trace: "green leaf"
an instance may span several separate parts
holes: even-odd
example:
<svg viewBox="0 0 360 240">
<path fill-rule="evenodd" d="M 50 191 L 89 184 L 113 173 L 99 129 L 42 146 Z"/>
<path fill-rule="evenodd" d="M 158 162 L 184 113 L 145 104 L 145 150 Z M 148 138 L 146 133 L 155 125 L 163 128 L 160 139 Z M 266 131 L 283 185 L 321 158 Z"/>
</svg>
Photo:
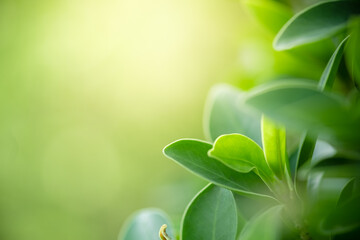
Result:
<svg viewBox="0 0 360 240">
<path fill-rule="evenodd" d="M 344 51 L 344 47 L 348 37 L 341 42 L 331 57 L 324 71 L 323 71 L 322 75 L 318 84 L 318 89 L 322 91 L 331 89 L 332 86 L 335 80 L 336 74 Z M 301 140 L 299 149 L 297 157 L 295 172 L 295 180 L 297 177 L 297 169 L 307 162 L 311 160 L 315 148 L 316 140 L 317 136 L 312 136 L 306 132 Z"/>
<path fill-rule="evenodd" d="M 279 126 L 263 116 L 262 119 L 262 134 L 263 146 L 266 160 L 269 166 L 275 174 L 280 180 L 285 180 L 289 182 L 291 181 L 289 164 L 287 155 L 286 144 L 286 133 L 284 127 Z"/>
<path fill-rule="evenodd" d="M 159 231 L 162 225 L 164 224 L 168 225 L 167 232 L 170 237 L 174 236 L 169 219 L 166 214 L 159 210 L 155 209 L 144 209 L 136 213 L 127 220 L 122 229 L 118 238 L 120 240 L 159 240 Z"/>
<path fill-rule="evenodd" d="M 208 97 L 206 104 L 204 116 L 204 129 L 205 135 L 212 143 L 218 137 L 223 134 L 238 133 L 245 135 L 252 139 L 259 144 L 261 144 L 260 119 L 260 114 L 255 114 L 246 106 L 244 104 L 239 106 L 237 103 L 240 99 L 244 98 L 245 93 L 229 85 L 221 84 L 212 88 Z"/>
<path fill-rule="evenodd" d="M 298 169 L 302 167 L 303 165 L 311 160 L 315 149 L 316 143 L 316 137 L 314 137 L 308 134 L 309 133 L 304 133 L 301 140 L 300 145 L 298 152 L 295 170 L 295 178 L 297 178 L 297 175 Z"/>
<path fill-rule="evenodd" d="M 274 48 L 277 50 L 285 50 L 305 44 L 317 41 L 333 36 L 346 28 L 348 20 L 352 15 L 360 13 L 359 1 L 327 1 L 312 6 L 300 12 L 290 19 L 282 28 L 277 35 L 274 41 Z"/>
<path fill-rule="evenodd" d="M 276 34 L 281 28 L 293 15 L 291 9 L 280 3 L 274 1 L 260 0 L 247 0 L 243 2 L 260 24 L 261 24 L 271 32 Z"/>
<path fill-rule="evenodd" d="M 325 172 L 312 172 L 309 178 L 308 187 L 308 195 L 306 203 L 307 205 L 306 210 L 307 208 L 306 218 L 313 231 L 318 232 L 318 234 L 328 234 L 328 232 L 324 232 L 321 228 L 322 222 L 329 217 L 329 216 L 337 207 L 340 197 L 346 186 L 353 180 L 350 178 L 339 176 L 340 177 L 326 176 L 329 175 Z"/>
<path fill-rule="evenodd" d="M 266 162 L 264 154 L 261 148 L 253 141 L 244 135 L 238 134 L 221 135 L 215 142 L 213 148 L 208 152 L 209 156 L 213 157 L 224 163 L 224 164 L 237 171 L 241 173 L 246 173 L 254 169 L 254 170 L 267 184 L 271 184 L 275 179 L 274 174 Z"/>
<path fill-rule="evenodd" d="M 360 199 L 360 194 L 358 194 L 337 208 L 323 221 L 321 226 L 322 230 L 330 234 L 336 234 L 348 232 L 357 228 L 360 227 L 360 209 L 359 205 Z"/>
<path fill-rule="evenodd" d="M 360 40 L 360 18 L 357 18 L 350 22 L 350 34 L 351 34 L 346 52 L 346 59 L 348 67 L 350 71 L 350 73 L 353 78 L 357 83 L 358 87 L 360 84 L 360 48 L 359 44 Z"/>
<path fill-rule="evenodd" d="M 344 49 L 345 44 L 348 39 L 348 37 L 346 37 L 339 45 L 331 57 L 320 79 L 319 86 L 318 88 L 323 91 L 324 89 L 328 90 L 332 88 L 333 83 L 334 83 L 337 71 L 340 64 Z"/>
<path fill-rule="evenodd" d="M 245 226 L 240 236 L 239 240 L 257 240 L 261 239 L 272 240 L 276 240 L 280 239 L 281 227 L 282 227 L 281 212 L 284 207 L 279 205 L 271 208 L 264 212 L 259 215 L 253 217 Z"/>
<path fill-rule="evenodd" d="M 164 154 L 168 157 L 194 173 L 204 178 L 213 183 L 244 194 L 247 194 L 267 197 L 271 194 L 264 183 L 254 172 L 250 172 L 242 174 L 228 167 L 216 159 L 212 158 L 208 156 L 208 151 L 212 148 L 211 144 L 202 141 L 190 139 L 184 139 L 173 142 L 164 148 Z"/>
<path fill-rule="evenodd" d="M 237 211 L 235 201 L 233 195 L 229 190 L 210 184 L 197 194 L 188 206 L 184 215 L 181 228 L 181 240 L 235 240 L 237 229 Z"/>
<path fill-rule="evenodd" d="M 309 130 L 314 134 L 321 134 L 321 138 L 325 139 L 332 143 L 344 148 L 354 149 L 358 149 L 358 143 L 360 140 L 360 129 L 358 126 L 359 121 L 351 111 L 347 100 L 341 96 L 318 90 L 315 84 L 308 82 L 297 82 L 289 79 L 287 83 L 283 82 L 276 82 L 262 86 L 249 92 L 248 98 L 246 100 L 247 104 L 257 109 L 269 117 L 289 127 L 303 131 Z"/>
</svg>

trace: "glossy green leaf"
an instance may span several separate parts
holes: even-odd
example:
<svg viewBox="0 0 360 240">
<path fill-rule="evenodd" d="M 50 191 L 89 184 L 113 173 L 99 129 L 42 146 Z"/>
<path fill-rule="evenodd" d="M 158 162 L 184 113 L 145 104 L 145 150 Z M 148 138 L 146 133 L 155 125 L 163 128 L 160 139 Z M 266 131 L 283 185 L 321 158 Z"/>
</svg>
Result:
<svg viewBox="0 0 360 240">
<path fill-rule="evenodd" d="M 290 49 L 294 47 L 324 39 L 338 33 L 346 28 L 348 20 L 352 15 L 360 13 L 360 5 L 358 1 L 326 1 L 328 2 L 323 2 L 310 7 L 300 12 L 290 19 L 282 28 L 277 35 L 274 41 L 274 48 L 277 50 L 283 50 Z"/>
<path fill-rule="evenodd" d="M 221 135 L 215 142 L 213 148 L 208 152 L 209 156 L 213 157 L 224 163 L 226 165 L 235 170 L 239 172 L 244 173 L 251 171 L 252 169 L 268 184 L 273 182 L 275 177 L 274 174 L 266 162 L 264 154 L 261 148 L 253 141 L 244 135 L 238 134 Z"/>
<path fill-rule="evenodd" d="M 290 176 L 290 172 L 289 163 L 287 155 L 286 144 L 286 135 L 285 128 L 278 125 L 274 123 L 270 120 L 263 116 L 262 121 L 262 138 L 264 151 L 266 160 L 269 166 L 279 179 L 282 180 L 289 181 L 291 177 Z"/>
<path fill-rule="evenodd" d="M 235 201 L 232 192 L 226 189 L 210 184 L 199 193 L 191 202 L 187 208 L 184 215 L 181 228 L 181 240 L 235 240 L 237 229 L 237 211 Z"/>
<path fill-rule="evenodd" d="M 252 139 L 260 145 L 261 143 L 260 120 L 260 115 L 252 113 L 250 108 L 243 104 L 239 106 L 238 101 L 243 98 L 245 94 L 239 90 L 229 85 L 222 84 L 213 87 L 208 97 L 206 104 L 204 116 L 204 129 L 205 135 L 212 143 L 218 137 L 223 134 L 240 133 Z"/>
<path fill-rule="evenodd" d="M 280 3 L 274 1 L 262 0 L 246 0 L 244 2 L 247 7 L 255 18 L 261 24 L 271 32 L 275 34 L 279 31 L 284 24 L 293 16 L 292 11 L 286 6 Z"/>
<path fill-rule="evenodd" d="M 251 91 L 246 101 L 246 103 L 262 112 L 272 119 L 292 128 L 304 131 L 310 130 L 314 134 L 321 134 L 321 137 L 341 147 L 356 149 L 360 140 L 360 128 L 358 127 L 359 119 L 356 119 L 351 111 L 347 100 L 341 96 L 318 90 L 315 84 L 308 82 L 292 82 L 290 78 L 288 83 L 282 82 L 273 83 L 265 85 Z"/>
<path fill-rule="evenodd" d="M 281 216 L 281 212 L 284 207 L 279 205 L 271 208 L 267 210 L 259 215 L 254 216 L 245 226 L 238 240 L 257 240 L 261 239 L 272 240 L 276 240 L 280 239 L 281 229 L 282 223 Z"/>
<path fill-rule="evenodd" d="M 360 17 L 355 19 L 350 23 L 350 32 L 349 32 L 351 35 L 349 41 L 348 47 L 346 51 L 346 59 L 347 63 L 350 73 L 353 78 L 357 83 L 358 87 L 360 84 L 360 44 L 359 46 L 360 40 Z"/>
<path fill-rule="evenodd" d="M 125 224 L 119 235 L 119 240 L 159 240 L 159 231 L 162 225 L 165 224 L 168 226 L 166 230 L 169 236 L 174 238 L 173 231 L 169 219 L 166 214 L 159 210 L 155 209 L 144 209 L 136 213 L 131 217 L 129 219 Z"/>
<path fill-rule="evenodd" d="M 244 173 L 242 174 L 232 169 L 215 159 L 208 156 L 208 151 L 212 148 L 211 144 L 202 141 L 190 139 L 184 139 L 173 142 L 164 148 L 164 154 L 168 157 L 194 173 L 204 178 L 213 183 L 245 194 L 262 195 L 262 196 L 271 195 L 263 181 L 253 172 Z"/>
</svg>

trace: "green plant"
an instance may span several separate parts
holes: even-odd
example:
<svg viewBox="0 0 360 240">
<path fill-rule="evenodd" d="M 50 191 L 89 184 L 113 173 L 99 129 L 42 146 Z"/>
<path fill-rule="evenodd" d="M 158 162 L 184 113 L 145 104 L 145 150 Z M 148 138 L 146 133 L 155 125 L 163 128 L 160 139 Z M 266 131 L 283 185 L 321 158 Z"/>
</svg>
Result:
<svg viewBox="0 0 360 240">
<path fill-rule="evenodd" d="M 300 12 L 290 19 L 280 30 L 274 40 L 274 48 L 278 50 L 290 49 L 331 37 L 337 45 L 318 82 L 304 79 L 290 78 L 270 82 L 245 92 L 227 85 L 216 85 L 210 95 L 205 114 L 205 132 L 209 142 L 193 139 L 181 139 L 170 144 L 163 149 L 165 155 L 187 169 L 211 182 L 195 196 L 185 211 L 180 230 L 180 239 L 188 240 L 211 239 L 233 240 L 282 239 L 355 239 L 360 233 L 360 190 L 359 186 L 360 164 L 360 105 L 359 101 L 360 65 L 359 43 L 360 18 L 355 17 L 360 13 L 360 3 L 355 1 L 329 1 L 316 4 Z M 169 236 L 177 239 L 166 215 L 148 212 L 147 222 L 162 220 L 153 228 L 146 233 L 140 223 L 145 220 L 138 214 L 128 226 L 138 226 L 140 230 L 125 229 L 120 237 L 125 240 L 136 239 L 157 239 L 150 235 L 159 231 L 161 225 L 167 223 Z M 269 1 L 247 1 L 248 5 L 258 18 L 273 31 L 285 15 L 278 17 L 275 25 L 268 24 L 267 20 L 271 14 L 283 10 L 283 5 Z M 169 239 L 163 226 L 160 232 L 161 239 Z M 339 86 L 335 92 L 330 91 L 338 78 Z M 346 65 L 341 61 L 345 52 Z M 288 145 L 298 146 L 293 148 Z"/>
</svg>

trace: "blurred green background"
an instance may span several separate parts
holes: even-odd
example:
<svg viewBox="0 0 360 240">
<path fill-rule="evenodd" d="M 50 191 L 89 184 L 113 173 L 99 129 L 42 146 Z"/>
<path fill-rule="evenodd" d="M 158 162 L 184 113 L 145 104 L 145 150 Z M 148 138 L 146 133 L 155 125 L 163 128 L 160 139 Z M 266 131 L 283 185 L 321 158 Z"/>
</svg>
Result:
<svg viewBox="0 0 360 240">
<path fill-rule="evenodd" d="M 121 226 L 126 218 L 135 210 L 146 207 L 160 207 L 169 213 L 177 223 L 185 207 L 192 197 L 206 183 L 164 157 L 161 151 L 164 146 L 174 140 L 185 137 L 204 139 L 202 128 L 202 115 L 207 93 L 212 85 L 219 82 L 227 82 L 246 89 L 264 81 L 273 75 L 289 74 L 316 77 L 320 75 L 323 62 L 307 61 L 300 63 L 288 53 L 274 53 L 271 46 L 272 35 L 255 23 L 237 0 L 149 0 L 80 0 L 50 1 L 0 0 L 0 211 L 0 238 L 9 240 L 32 239 L 93 240 L 116 239 Z M 288 65 L 279 64 L 278 58 Z"/>
</svg>

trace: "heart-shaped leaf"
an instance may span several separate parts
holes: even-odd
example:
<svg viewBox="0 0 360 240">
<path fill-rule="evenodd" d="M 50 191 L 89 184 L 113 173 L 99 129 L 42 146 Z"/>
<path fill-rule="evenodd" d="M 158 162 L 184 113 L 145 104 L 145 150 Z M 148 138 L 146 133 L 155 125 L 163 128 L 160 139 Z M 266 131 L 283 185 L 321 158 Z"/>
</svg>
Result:
<svg viewBox="0 0 360 240">
<path fill-rule="evenodd" d="M 253 169 L 267 184 L 271 185 L 275 180 L 275 175 L 269 167 L 265 159 L 264 153 L 260 147 L 253 141 L 244 135 L 238 134 L 221 135 L 215 142 L 213 148 L 209 151 L 209 155 L 217 159 L 236 171 L 243 173 L 249 172 Z"/>
<path fill-rule="evenodd" d="M 173 238 L 173 231 L 171 225 L 171 223 L 165 213 L 160 210 L 154 209 L 144 209 L 136 213 L 131 217 L 129 219 L 125 224 L 121 231 L 118 240 L 159 240 L 159 231 L 162 225 L 165 224 L 168 226 L 166 230 L 168 235 Z"/>
<path fill-rule="evenodd" d="M 199 193 L 191 202 L 187 208 L 184 215 L 181 228 L 181 240 L 235 240 L 237 229 L 237 211 L 235 201 L 232 192 L 226 189 L 210 184 Z"/>
<path fill-rule="evenodd" d="M 240 100 L 238 99 L 244 98 L 245 93 L 229 85 L 221 84 L 212 88 L 208 97 L 205 109 L 204 118 L 204 132 L 208 139 L 213 142 L 218 137 L 223 134 L 240 133 L 252 139 L 261 146 L 260 115 L 251 111 L 248 106 L 236 104 Z"/>
<path fill-rule="evenodd" d="M 211 144 L 202 141 L 190 139 L 183 139 L 173 142 L 164 148 L 164 154 L 168 157 L 194 173 L 204 178 L 213 183 L 245 194 L 249 194 L 261 196 L 267 196 L 271 195 L 263 181 L 252 171 L 242 174 L 230 168 L 214 158 L 208 157 L 208 151 L 212 148 Z"/>
<path fill-rule="evenodd" d="M 345 29 L 348 21 L 351 16 L 360 13 L 360 5 L 359 1 L 326 1 L 328 2 L 323 2 L 310 7 L 300 12 L 290 19 L 282 28 L 277 35 L 274 41 L 274 48 L 277 50 L 283 50 L 290 49 L 294 47 L 324 39 L 334 35 Z"/>
</svg>

